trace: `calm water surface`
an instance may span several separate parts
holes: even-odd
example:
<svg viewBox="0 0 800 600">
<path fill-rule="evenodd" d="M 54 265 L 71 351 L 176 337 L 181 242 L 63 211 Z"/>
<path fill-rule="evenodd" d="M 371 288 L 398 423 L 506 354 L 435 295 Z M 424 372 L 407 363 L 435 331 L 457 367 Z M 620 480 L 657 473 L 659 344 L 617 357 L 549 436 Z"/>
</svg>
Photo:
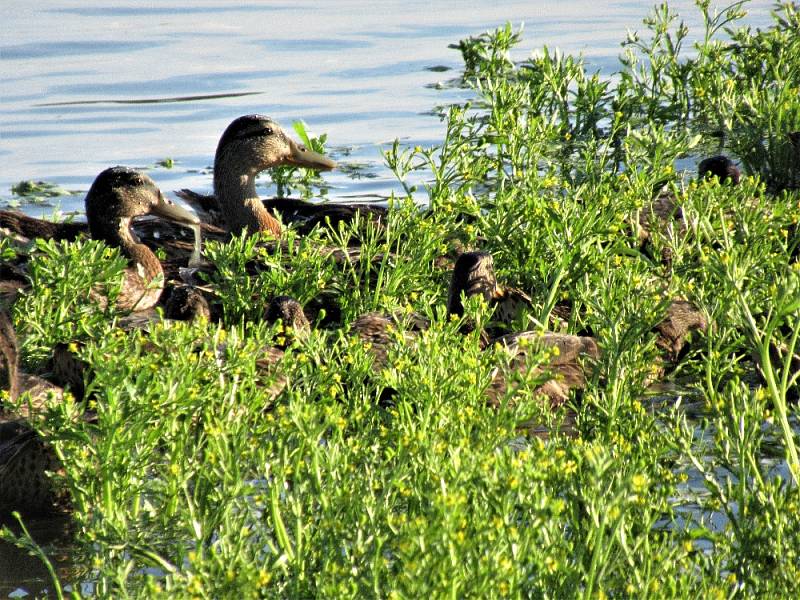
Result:
<svg viewBox="0 0 800 600">
<path fill-rule="evenodd" d="M 174 169 L 154 168 L 151 174 L 165 192 L 184 187 L 210 191 L 212 183 L 209 168 L 219 135 L 234 117 L 253 112 L 266 113 L 286 125 L 303 118 L 312 134 L 327 133 L 333 158 L 363 166 L 362 177 L 350 177 L 340 170 L 325 174 L 331 200 L 360 196 L 384 197 L 397 188 L 379 153 L 396 138 L 409 145 L 436 145 L 443 135 L 443 125 L 430 111 L 437 105 L 465 99 L 469 92 L 441 86 L 459 73 L 461 55 L 447 45 L 509 22 L 525 24 L 524 40 L 514 57 L 521 60 L 543 45 L 582 55 L 605 74 L 613 74 L 627 28 L 643 30 L 641 23 L 651 4 L 625 0 L 610 3 L 582 0 L 424 2 L 417 0 L 251 2 L 245 3 L 168 0 L 148 3 L 129 1 L 84 2 L 3 0 L 0 6 L 0 206 L 12 199 L 10 186 L 24 179 L 48 180 L 67 189 L 85 192 L 98 172 L 114 164 L 152 168 L 160 159 L 173 158 Z M 0 545 L 0 597 L 37 594 L 48 585 L 46 571 L 35 561 Z M 83 193 L 42 205 L 21 205 L 30 214 L 50 214 L 55 210 L 83 212 Z M 690 0 L 671 1 L 696 36 L 700 34 L 698 14 Z M 768 24 L 771 1 L 751 2 L 748 22 L 756 27 Z M 53 551 L 55 563 L 70 568 L 63 551 Z"/>
<path fill-rule="evenodd" d="M 341 172 L 326 173 L 331 199 L 374 194 L 384 197 L 396 187 L 379 151 L 395 138 L 412 145 L 434 145 L 442 138 L 443 126 L 431 108 L 467 97 L 466 90 L 440 89 L 439 84 L 457 76 L 461 54 L 447 45 L 508 22 L 525 24 L 524 41 L 514 58 L 523 59 L 542 44 L 579 54 L 606 73 L 613 73 L 626 28 L 642 30 L 641 20 L 649 11 L 650 3 L 623 1 L 609 3 L 581 0 L 423 2 L 418 0 L 379 0 L 371 2 L 307 0 L 237 3 L 205 0 L 145 2 L 111 0 L 103 2 L 4 0 L 0 6 L 0 20 L 4 24 L 0 44 L 0 203 L 11 198 L 10 186 L 24 179 L 46 180 L 71 190 L 87 190 L 95 175 L 112 164 L 150 168 L 165 157 L 175 160 L 174 169 L 156 169 L 151 173 L 166 193 L 181 187 L 211 190 L 210 167 L 219 135 L 233 118 L 253 111 L 268 114 L 287 126 L 302 118 L 314 135 L 326 132 L 334 158 L 363 165 L 362 177 L 352 178 Z M 690 0 L 671 2 L 699 36 L 699 15 Z M 771 1 L 752 2 L 749 23 L 767 24 Z M 61 209 L 82 211 L 82 194 L 54 201 Z M 22 207 L 33 214 L 52 213 L 53 206 Z M 211 95 L 207 99 L 146 103 L 140 101 L 167 100 Z"/>
</svg>

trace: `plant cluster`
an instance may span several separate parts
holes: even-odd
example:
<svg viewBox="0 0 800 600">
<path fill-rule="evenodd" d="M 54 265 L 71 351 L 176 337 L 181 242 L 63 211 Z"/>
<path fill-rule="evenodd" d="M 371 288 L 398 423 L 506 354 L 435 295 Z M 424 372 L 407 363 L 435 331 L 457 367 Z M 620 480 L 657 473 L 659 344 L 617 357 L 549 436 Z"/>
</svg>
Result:
<svg viewBox="0 0 800 600">
<path fill-rule="evenodd" d="M 217 269 L 210 279 L 225 315 L 219 324 L 158 322 L 145 331 L 123 331 L 97 303 L 75 308 L 74 292 L 58 282 L 113 281 L 118 264 L 92 243 L 41 245 L 31 261 L 33 287 L 14 308 L 29 368 L 39 366 L 49 346 L 68 337 L 86 342 L 79 351 L 90 371 L 85 402 L 53 405 L 37 424 L 58 452 L 75 509 L 76 564 L 87 566 L 70 587 L 100 596 L 243 597 L 796 597 L 800 561 L 800 468 L 796 447 L 800 316 L 797 148 L 789 134 L 800 130 L 798 12 L 790 4 L 776 10 L 773 26 L 761 32 L 733 25 L 743 15 L 740 2 L 716 16 L 700 1 L 707 28 L 690 59 L 683 56 L 687 32 L 664 5 L 647 21 L 651 39 L 630 36 L 617 78 L 588 73 L 582 60 L 548 51 L 517 64 L 509 56 L 520 35 L 509 26 L 459 43 L 474 101 L 446 109 L 446 136 L 436 148 L 390 148 L 384 157 L 409 194 L 392 200 L 384 223 L 354 222 L 299 238 L 290 230 L 278 248 L 252 236 L 207 246 L 205 254 Z M 463 334 L 463 321 L 448 316 L 444 307 L 453 254 L 464 247 L 491 251 L 500 279 L 529 293 L 533 304 L 520 329 L 547 323 L 557 302 L 570 306 L 569 333 L 592 332 L 603 354 L 582 396 L 553 411 L 534 394 L 541 379 L 522 376 L 501 410 L 487 406 L 485 389 L 509 360 L 500 347 L 481 350 L 478 331 Z M 710 320 L 657 395 L 648 387 L 662 362 L 653 331 L 676 296 L 692 301 Z M 285 330 L 262 323 L 266 302 L 285 293 L 309 304 L 322 297 L 336 302 L 335 326 L 326 301 L 310 334 L 292 340 L 280 359 L 266 360 L 271 346 L 287 344 Z M 411 336 L 399 320 L 385 365 L 377 365 L 368 345 L 349 333 L 348 324 L 367 311 L 427 316 L 431 328 Z M 709 140 L 723 140 L 748 173 L 739 185 L 681 176 L 674 165 Z M 659 192 L 673 194 L 681 212 L 641 243 L 639 217 Z M 409 176 L 425 173 L 428 209 L 414 206 Z M 485 303 L 471 301 L 463 319 L 483 324 L 489 317 Z M 521 422 L 547 425 L 545 439 L 525 434 Z M 93 422 L 74 418 L 87 407 L 97 413 Z"/>
</svg>

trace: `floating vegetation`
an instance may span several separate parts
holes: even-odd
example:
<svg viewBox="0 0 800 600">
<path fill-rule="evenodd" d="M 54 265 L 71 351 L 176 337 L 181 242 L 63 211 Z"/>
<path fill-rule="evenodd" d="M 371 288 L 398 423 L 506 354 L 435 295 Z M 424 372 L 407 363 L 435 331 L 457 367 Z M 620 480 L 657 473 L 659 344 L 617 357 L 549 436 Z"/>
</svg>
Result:
<svg viewBox="0 0 800 600">
<path fill-rule="evenodd" d="M 159 161 L 157 161 L 156 165 L 167 169 L 171 169 L 175 166 L 175 162 L 174 159 L 170 158 L 166 158 Z"/>
<path fill-rule="evenodd" d="M 74 195 L 82 192 L 67 190 L 53 183 L 44 181 L 23 180 L 11 187 L 11 192 L 13 196 L 24 198 L 25 202 L 31 204 L 49 204 L 51 199 L 61 196 Z M 19 201 L 11 200 L 8 205 L 15 206 L 19 206 Z"/>
<path fill-rule="evenodd" d="M 123 265 L 95 243 L 40 244 L 30 262 L 33 285 L 12 308 L 26 368 L 43 372 L 53 345 L 75 339 L 74 352 L 86 366 L 84 400 L 52 403 L 32 421 L 64 464 L 58 479 L 72 497 L 77 562 L 86 566 L 84 573 L 53 571 L 56 591 L 90 581 L 92 594 L 104 597 L 631 597 L 684 598 L 796 597 L 800 572 L 800 465 L 797 448 L 800 363 L 800 198 L 795 157 L 800 129 L 800 17 L 794 5 L 777 6 L 771 27 L 755 31 L 745 25 L 741 2 L 716 14 L 701 0 L 704 27 L 690 48 L 687 29 L 665 5 L 654 10 L 643 34 L 629 36 L 617 76 L 603 79 L 580 59 L 544 49 L 525 61 L 513 62 L 509 53 L 522 36 L 509 25 L 462 42 L 463 84 L 473 91 L 472 101 L 445 108 L 445 137 L 434 148 L 406 147 L 397 142 L 384 153 L 387 165 L 406 189 L 380 221 L 359 217 L 300 236 L 289 227 L 280 241 L 243 235 L 206 245 L 205 258 L 213 265 L 205 279 L 219 321 L 154 321 L 131 331 L 114 325 L 120 316 L 83 299 L 96 281 L 113 286 Z M 545 401 L 539 393 L 561 351 L 537 345 L 546 330 L 593 338 L 598 349 L 584 362 L 585 384 L 564 403 Z M 464 303 L 463 315 L 448 314 L 447 301 L 453 262 L 466 250 L 490 253 L 499 282 Z M 268 302 L 288 294 L 303 303 L 312 326 L 302 334 L 264 320 Z M 671 305 L 695 306 L 706 326 L 666 341 L 664 331 L 680 329 Z M 318 175 L 284 168 L 272 175 L 277 186 L 310 194 Z M 371 312 L 390 316 L 386 328 L 368 339 L 351 330 L 353 322 Z M 494 334 L 529 329 L 527 363 Z M 740 166 L 716 159 L 701 177 L 676 165 L 699 163 L 708 145 Z M 490 303 L 522 297 L 502 323 Z M 306 145 L 318 152 L 325 141 L 297 128 Z M 0 255 L 22 260 L 0 240 Z M 428 206 L 420 211 L 414 195 L 427 194 Z"/>
</svg>

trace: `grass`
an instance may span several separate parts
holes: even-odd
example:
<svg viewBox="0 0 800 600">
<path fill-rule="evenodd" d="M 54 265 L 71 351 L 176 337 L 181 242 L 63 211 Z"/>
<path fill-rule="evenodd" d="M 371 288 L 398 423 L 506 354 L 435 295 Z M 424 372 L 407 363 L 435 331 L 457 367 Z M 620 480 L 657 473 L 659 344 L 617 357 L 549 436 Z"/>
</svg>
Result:
<svg viewBox="0 0 800 600">
<path fill-rule="evenodd" d="M 545 50 L 520 64 L 508 58 L 521 33 L 509 26 L 459 43 L 465 62 L 462 84 L 474 90 L 473 101 L 447 109 L 445 137 L 436 148 L 390 147 L 385 162 L 402 183 L 415 171 L 422 173 L 430 209 L 420 212 L 409 197 L 394 198 L 385 224 L 357 223 L 299 238 L 292 231 L 279 251 L 246 237 L 207 246 L 206 255 L 217 267 L 213 282 L 225 315 L 221 323 L 158 323 L 145 332 L 113 329 L 115 315 L 63 288 L 65 273 L 76 282 L 113 281 L 120 262 L 93 243 L 40 244 L 32 263 L 33 289 L 14 307 L 29 369 L 41 368 L 49 347 L 68 338 L 87 342 L 80 351 L 93 373 L 87 403 L 97 414 L 96 424 L 73 418 L 84 407 L 71 402 L 52 407 L 37 424 L 58 451 L 75 507 L 75 550 L 81 574 L 57 574 L 62 586 L 88 580 L 94 596 L 199 597 L 796 597 L 800 541 L 797 442 L 797 355 L 800 202 L 786 134 L 800 129 L 798 14 L 793 6 L 778 7 L 772 27 L 754 32 L 742 25 L 741 2 L 716 16 L 700 1 L 706 28 L 690 50 L 686 32 L 666 6 L 655 9 L 645 36 L 630 38 L 616 79 L 589 72 L 581 59 Z M 480 350 L 477 334 L 463 335 L 444 311 L 452 249 L 460 246 L 490 251 L 501 279 L 533 296 L 531 318 L 543 323 L 557 301 L 572 304 L 569 332 L 592 331 L 604 353 L 584 394 L 554 414 L 534 395 L 537 379 L 524 380 L 509 394 L 514 406 L 498 411 L 487 407 L 483 390 L 508 359 L 497 349 Z M 669 377 L 680 392 L 667 400 L 651 397 L 646 388 L 659 354 L 652 331 L 665 312 L 668 298 L 691 299 L 711 323 Z M 287 292 L 306 302 L 323 294 L 336 300 L 341 325 L 316 328 L 268 369 L 258 365 L 281 332 L 261 322 L 268 299 Z M 348 324 L 365 311 L 418 312 L 431 319 L 431 329 L 408 339 L 400 328 L 385 367 L 376 367 L 366 346 L 348 333 Z M 740 159 L 746 175 L 737 188 L 675 172 L 676 161 L 720 142 Z M 645 247 L 638 240 L 638 215 L 664 183 L 677 196 L 684 225 L 658 231 Z M 523 420 L 550 424 L 549 440 L 525 437 L 516 428 Z M 358 261 L 336 261 L 332 249 L 346 250 L 356 238 L 362 245 Z M 464 318 L 484 323 L 486 307 L 472 301 Z M 576 416 L 573 429 L 557 428 L 569 410 Z M 388 387 L 396 391 L 391 405 L 379 402 Z"/>
</svg>

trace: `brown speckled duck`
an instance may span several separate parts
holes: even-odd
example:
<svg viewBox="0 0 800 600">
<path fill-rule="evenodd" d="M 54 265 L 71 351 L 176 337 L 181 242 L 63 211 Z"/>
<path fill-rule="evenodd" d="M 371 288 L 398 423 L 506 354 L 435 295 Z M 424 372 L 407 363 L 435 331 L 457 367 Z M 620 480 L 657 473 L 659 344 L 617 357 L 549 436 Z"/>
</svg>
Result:
<svg viewBox="0 0 800 600">
<path fill-rule="evenodd" d="M 61 466 L 54 452 L 41 438 L 26 420 L 36 411 L 40 410 L 48 396 L 62 397 L 62 390 L 37 377 L 20 372 L 17 339 L 11 320 L 7 312 L 0 310 L 0 520 L 7 517 L 13 510 L 29 516 L 58 512 L 67 507 L 66 493 L 56 488 L 47 473 L 60 471 Z M 17 404 L 21 394 L 27 394 L 27 401 Z"/>
<path fill-rule="evenodd" d="M 245 230 L 249 232 L 268 232 L 279 236 L 281 232 L 280 224 L 257 194 L 255 186 L 256 176 L 264 170 L 283 165 L 293 165 L 318 170 L 330 170 L 336 166 L 335 162 L 295 142 L 275 121 L 263 115 L 253 114 L 236 118 L 226 129 L 218 142 L 214 163 L 214 196 L 203 196 L 187 190 L 181 190 L 177 195 L 207 211 L 218 209 L 228 231 L 235 233 Z"/>
<path fill-rule="evenodd" d="M 654 199 L 639 212 L 639 240 L 642 244 L 649 240 L 654 230 L 662 230 L 672 227 L 677 227 L 680 233 L 685 233 L 686 225 L 683 219 L 683 212 L 674 193 L 666 186 L 659 188 Z M 722 183 L 733 185 L 738 185 L 740 178 L 740 172 L 738 168 L 727 156 L 719 155 L 703 159 L 698 166 L 698 178 L 702 180 L 715 177 Z"/>
<path fill-rule="evenodd" d="M 374 219 L 381 219 L 386 211 L 385 207 L 366 204 L 316 203 L 290 198 L 274 198 L 261 201 L 256 192 L 254 179 L 262 171 L 281 165 L 293 165 L 318 170 L 329 170 L 337 167 L 335 162 L 295 142 L 274 120 L 262 115 L 255 114 L 240 117 L 233 121 L 224 132 L 218 144 L 214 164 L 214 195 L 203 195 L 186 189 L 178 191 L 177 195 L 208 215 L 212 222 L 220 215 L 227 229 L 234 233 L 244 230 L 269 232 L 275 235 L 281 234 L 281 226 L 273 214 L 279 212 L 284 222 L 297 224 L 300 233 L 307 233 L 317 225 L 328 222 L 335 227 L 340 221 L 348 222 L 358 214 Z"/>
<path fill-rule="evenodd" d="M 566 401 L 571 390 L 584 388 L 586 378 L 585 367 L 601 358 L 597 342 L 591 337 L 552 332 L 531 331 L 507 334 L 492 338 L 491 342 L 500 344 L 512 355 L 510 368 L 522 371 L 527 371 L 527 355 L 529 351 L 558 348 L 548 363 L 535 367 L 537 373 L 549 374 L 553 377 L 536 390 L 547 397 L 554 407 Z M 654 328 L 656 343 L 662 354 L 657 367 L 661 374 L 669 364 L 678 360 L 692 331 L 707 329 L 707 322 L 703 314 L 687 300 L 677 299 L 671 302 L 662 321 Z M 449 306 L 462 306 L 455 303 L 457 297 L 480 293 L 491 301 L 496 284 L 492 256 L 484 252 L 473 252 L 462 255 L 457 262 L 451 285 Z M 506 376 L 499 369 L 488 391 L 490 404 L 497 405 L 507 389 Z"/>
<path fill-rule="evenodd" d="M 508 332 L 508 327 L 519 320 L 521 313 L 531 311 L 533 307 L 532 299 L 528 294 L 517 288 L 499 284 L 496 279 L 492 254 L 481 251 L 462 252 L 455 261 L 448 296 L 448 313 L 459 316 L 463 315 L 462 295 L 468 297 L 479 295 L 483 297 L 492 309 L 492 321 L 489 325 L 486 332 L 489 337 L 495 337 Z M 556 325 L 561 329 L 570 318 L 571 308 L 566 305 L 556 305 L 551 312 L 549 325 Z"/>
<path fill-rule="evenodd" d="M 537 332 L 528 331 L 492 337 L 483 341 L 499 344 L 511 355 L 510 369 L 526 373 L 528 369 L 527 352 L 544 348 L 557 348 L 548 363 L 533 367 L 536 373 L 548 374 L 551 378 L 537 388 L 536 392 L 548 398 L 552 406 L 558 406 L 568 399 L 570 390 L 584 388 L 585 382 L 584 366 L 599 358 L 599 349 L 593 338 L 552 332 Z M 494 317 L 508 321 L 509 315 L 516 319 L 516 312 L 521 308 L 522 302 L 498 291 L 492 255 L 486 252 L 468 252 L 461 255 L 456 262 L 449 291 L 448 310 L 451 314 L 464 315 L 461 298 L 481 294 L 490 304 L 495 306 Z M 499 407 L 508 387 L 507 372 L 496 368 L 492 382 L 487 390 L 489 405 Z"/>
<path fill-rule="evenodd" d="M 131 229 L 133 219 L 145 215 L 156 215 L 183 225 L 196 226 L 200 221 L 195 215 L 167 200 L 149 176 L 125 167 L 112 167 L 99 174 L 87 194 L 85 202 L 89 233 L 93 239 L 102 240 L 111 246 L 118 246 L 129 261 L 130 267 L 125 271 L 123 284 L 116 306 L 122 310 L 144 310 L 153 306 L 158 300 L 163 289 L 164 272 L 161 263 L 152 251 L 138 239 Z M 35 236 L 40 234 L 45 237 L 51 235 L 59 239 L 67 239 L 78 234 L 75 224 L 54 224 L 42 220 L 25 217 L 26 234 Z"/>
</svg>

